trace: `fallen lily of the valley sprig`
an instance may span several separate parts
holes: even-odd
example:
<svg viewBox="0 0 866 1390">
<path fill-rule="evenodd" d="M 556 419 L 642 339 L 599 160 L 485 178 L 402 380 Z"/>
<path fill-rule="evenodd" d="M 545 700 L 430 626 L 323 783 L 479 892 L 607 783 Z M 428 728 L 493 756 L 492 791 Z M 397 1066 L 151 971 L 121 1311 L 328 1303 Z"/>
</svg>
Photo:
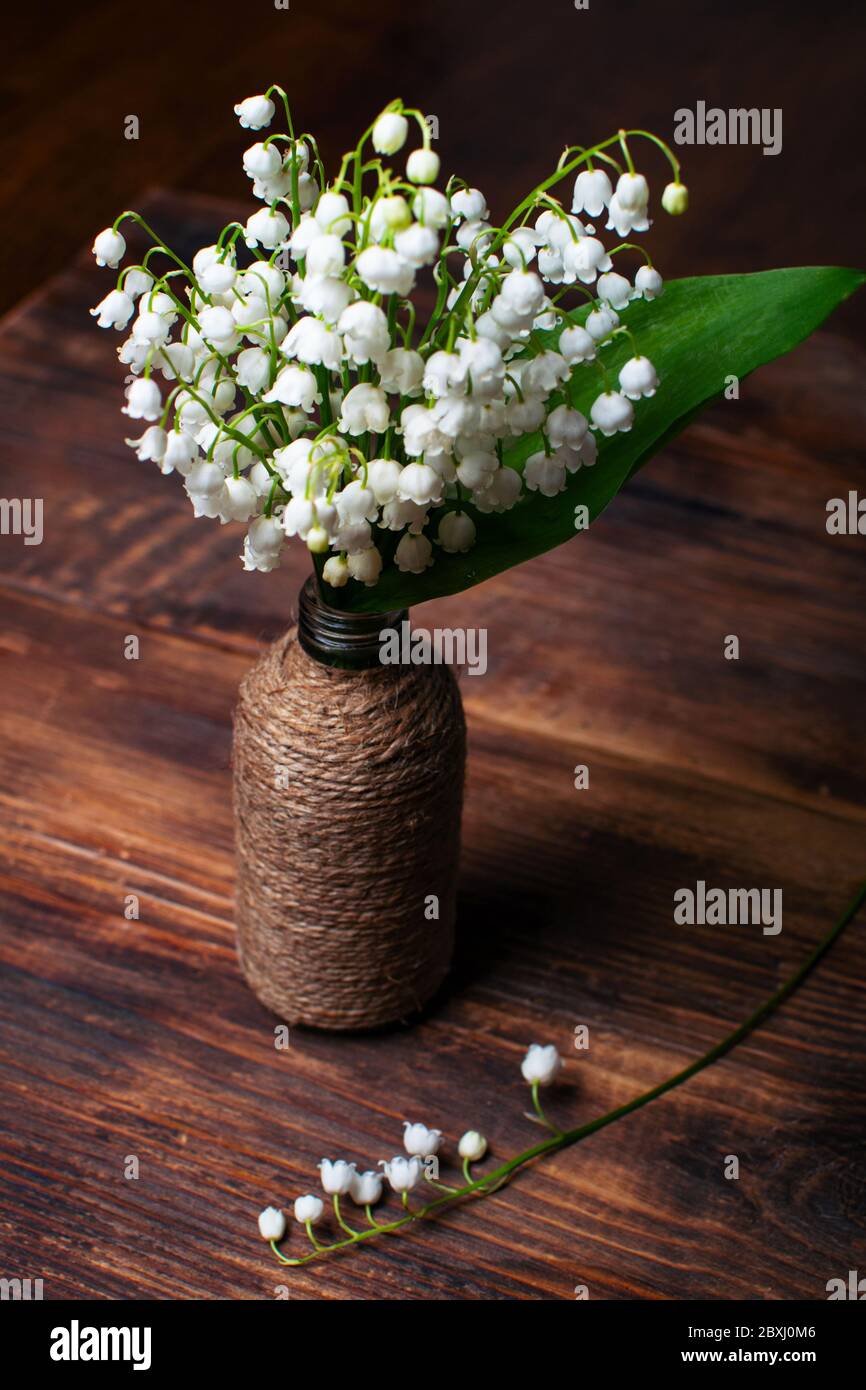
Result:
<svg viewBox="0 0 866 1390">
<path fill-rule="evenodd" d="M 439 1182 L 439 1157 L 443 1137 L 440 1131 L 418 1123 L 404 1123 L 404 1154 L 378 1162 L 384 1173 L 371 1170 L 359 1174 L 355 1162 L 323 1159 L 320 1165 L 322 1188 L 332 1200 L 334 1220 L 343 1237 L 324 1243 L 314 1232 L 326 1212 L 323 1198 L 309 1193 L 294 1202 L 294 1218 L 305 1230 L 312 1248 L 308 1253 L 290 1258 L 278 1248 L 286 1233 L 286 1219 L 280 1208 L 268 1207 L 258 1216 L 259 1230 L 282 1265 L 302 1266 L 320 1258 L 405 1229 L 419 1221 L 435 1217 L 458 1202 L 493 1195 L 530 1163 L 574 1144 L 653 1101 L 722 1058 L 773 1014 L 801 985 L 860 910 L 866 898 L 865 882 L 839 919 L 796 972 L 734 1031 L 684 1069 L 628 1102 L 595 1119 L 568 1130 L 560 1130 L 543 1109 L 538 1090 L 554 1083 L 563 1062 L 553 1045 L 531 1045 L 520 1067 L 524 1079 L 530 1086 L 534 1114 L 529 1116 L 549 1130 L 549 1136 L 479 1177 L 473 1176 L 472 1165 L 483 1161 L 488 1151 L 488 1140 L 474 1129 L 464 1133 L 457 1148 L 465 1181 L 460 1187 Z M 402 1212 L 391 1219 L 379 1219 L 372 1210 L 384 1193 L 384 1179 L 401 1200 Z M 368 1225 L 359 1228 L 347 1220 L 339 1202 L 348 1196 L 362 1211 Z M 426 1188 L 441 1195 L 413 1207 L 410 1195 Z"/>
</svg>

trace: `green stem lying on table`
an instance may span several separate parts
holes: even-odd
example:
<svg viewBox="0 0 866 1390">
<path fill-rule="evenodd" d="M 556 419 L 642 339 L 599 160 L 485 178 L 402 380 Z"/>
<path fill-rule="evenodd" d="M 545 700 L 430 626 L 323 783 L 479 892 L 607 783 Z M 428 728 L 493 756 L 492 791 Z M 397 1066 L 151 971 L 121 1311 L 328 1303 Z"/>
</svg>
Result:
<svg viewBox="0 0 866 1390">
<path fill-rule="evenodd" d="M 489 1173 L 413 1210 L 404 1202 L 405 1214 L 389 1222 L 380 1222 L 329 1245 L 317 1244 L 308 1255 L 296 1258 L 284 1257 L 274 1240 L 269 1244 L 283 1265 L 300 1266 L 319 1258 L 382 1235 L 395 1232 L 417 1221 L 423 1220 L 464 1199 L 490 1195 L 511 1180 L 515 1173 L 534 1160 L 566 1148 L 633 1112 L 681 1084 L 724 1056 L 756 1029 L 798 989 L 856 915 L 866 899 L 866 886 L 864 882 L 836 923 L 793 975 L 758 1007 L 745 1021 L 707 1052 L 671 1077 L 603 1115 L 564 1132 L 554 1131 L 550 1137 L 529 1148 Z M 541 1121 L 551 1127 L 539 1104 L 536 1083 L 532 1086 L 533 1104 Z M 372 1223 L 373 1217 L 368 1207 L 367 1216 Z M 468 1162 L 463 1171 L 468 1174 Z"/>
</svg>

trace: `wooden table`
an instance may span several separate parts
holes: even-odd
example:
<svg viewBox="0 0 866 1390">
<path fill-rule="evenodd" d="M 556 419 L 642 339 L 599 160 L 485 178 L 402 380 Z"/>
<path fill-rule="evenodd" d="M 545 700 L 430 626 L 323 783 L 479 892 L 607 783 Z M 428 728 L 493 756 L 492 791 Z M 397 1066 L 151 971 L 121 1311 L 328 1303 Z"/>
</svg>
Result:
<svg viewBox="0 0 866 1390">
<path fill-rule="evenodd" d="M 462 681 L 471 738 L 458 954 L 448 989 L 416 1025 L 353 1039 L 295 1030 L 288 1051 L 274 1049 L 274 1022 L 242 983 L 233 949 L 229 742 L 235 687 L 259 648 L 288 623 L 307 562 L 300 550 L 276 576 L 242 574 L 238 529 L 194 520 L 178 485 L 126 451 L 114 335 L 99 333 L 85 314 L 105 285 L 86 255 L 2 322 L 3 496 L 43 496 L 46 534 L 40 547 L 3 536 L 3 779 L 0 1274 L 44 1278 L 45 1297 L 271 1298 L 280 1284 L 295 1298 L 570 1299 L 580 1283 L 597 1299 L 824 1299 L 827 1280 L 863 1267 L 864 923 L 856 923 L 794 1000 L 736 1052 L 679 1090 L 432 1226 L 289 1275 L 277 1268 L 254 1230 L 258 1209 L 310 1189 L 322 1155 L 372 1160 L 397 1152 L 403 1118 L 440 1126 L 452 1143 L 467 1126 L 483 1129 L 499 1158 L 536 1141 L 517 1067 L 529 1041 L 553 1041 L 569 1060 L 549 1108 L 568 1125 L 611 1108 L 684 1066 L 737 1023 L 796 966 L 836 916 L 866 868 L 863 651 L 866 622 L 863 538 L 827 536 L 825 502 L 863 484 L 864 352 L 826 332 L 745 383 L 740 400 L 719 403 L 641 475 L 584 538 L 468 593 L 418 611 L 419 621 L 488 627 L 489 672 Z M 785 929 L 674 926 L 672 893 L 701 879 L 716 887 L 782 887 Z M 202 245 L 220 224 L 213 204 L 159 197 L 147 212 L 168 233 Z M 574 790 L 574 767 L 590 766 L 590 790 Z M 590 1026 L 589 1051 L 571 1045 L 578 1024 Z M 140 637 L 139 660 L 124 659 L 126 635 Z M 727 635 L 739 636 L 740 660 L 723 658 Z M 724 1178 L 726 1155 L 739 1156 L 740 1179 Z M 140 898 L 140 920 L 123 916 L 128 894 Z"/>
</svg>

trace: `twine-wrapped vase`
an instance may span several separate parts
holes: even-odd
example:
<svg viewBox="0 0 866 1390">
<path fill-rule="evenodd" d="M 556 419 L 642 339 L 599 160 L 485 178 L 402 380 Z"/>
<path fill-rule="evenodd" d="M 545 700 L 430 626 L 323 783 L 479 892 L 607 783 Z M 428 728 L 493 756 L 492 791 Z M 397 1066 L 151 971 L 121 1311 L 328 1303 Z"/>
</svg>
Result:
<svg viewBox="0 0 866 1390">
<path fill-rule="evenodd" d="M 241 684 L 234 726 L 233 760 L 237 863 L 236 918 L 239 956 L 246 979 L 260 1000 L 284 1021 L 334 1030 L 365 1029 L 404 1019 L 422 1007 L 445 977 L 452 953 L 465 756 L 465 725 L 458 686 L 452 670 L 446 665 L 382 665 L 379 658 L 381 629 L 398 627 L 406 613 L 353 615 L 336 612 L 322 603 L 312 578 L 300 594 L 298 625 L 268 648 Z"/>
</svg>

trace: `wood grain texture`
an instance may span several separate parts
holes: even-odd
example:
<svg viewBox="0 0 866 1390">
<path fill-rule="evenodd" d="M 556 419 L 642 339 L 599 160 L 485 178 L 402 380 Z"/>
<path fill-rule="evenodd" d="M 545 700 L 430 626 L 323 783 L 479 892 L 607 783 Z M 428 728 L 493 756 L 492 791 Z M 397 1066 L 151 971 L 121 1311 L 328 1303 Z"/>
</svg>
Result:
<svg viewBox="0 0 866 1390">
<path fill-rule="evenodd" d="M 866 12 L 858 0 L 823 0 L 820 9 L 776 0 L 655 0 L 650 14 L 643 0 L 600 0 L 579 12 L 569 0 L 527 10 L 524 0 L 498 0 L 496 7 L 464 0 L 367 0 L 294 0 L 283 10 L 264 0 L 242 18 L 232 0 L 209 0 L 205 20 L 198 6 L 151 0 L 128 42 L 116 0 L 44 0 L 37 6 L 15 6 L 4 25 L 5 66 L 0 85 L 0 210 L 4 231 L 0 310 L 38 286 L 150 183 L 226 196 L 247 197 L 239 155 L 251 141 L 232 116 L 233 103 L 276 80 L 287 87 L 301 128 L 315 133 L 330 168 L 386 102 L 398 95 L 436 117 L 443 166 L 495 196 L 498 209 L 510 208 L 553 167 L 565 145 L 592 143 L 624 125 L 642 127 L 673 140 L 676 111 L 703 102 L 725 108 L 764 108 L 781 111 L 782 149 L 771 157 L 752 145 L 683 147 L 684 170 L 693 197 L 688 218 L 656 218 L 651 249 L 660 266 L 687 266 L 691 274 L 760 270 L 782 264 L 861 263 L 864 237 L 862 189 L 854 169 L 866 132 L 863 103 L 851 98 L 861 88 Z M 854 332 L 866 328 L 866 296 L 842 306 L 836 325 Z M 130 113 L 139 119 L 139 139 L 124 139 L 124 121 Z M 662 160 L 647 159 L 657 179 L 665 177 Z"/>
<path fill-rule="evenodd" d="M 467 593 L 418 610 L 415 621 L 488 628 L 489 672 L 462 680 L 471 743 L 456 963 L 447 987 L 417 1025 L 349 1040 L 295 1030 L 287 1052 L 274 1050 L 273 1021 L 243 984 L 233 951 L 229 741 L 234 691 L 261 644 L 285 627 L 307 564 L 302 553 L 271 577 L 241 573 L 239 529 L 194 520 L 178 485 L 126 451 L 114 343 L 85 317 L 102 283 L 85 257 L 0 326 L 1 495 L 45 497 L 45 543 L 2 537 L 2 748 L 0 1273 L 44 1278 L 46 1297 L 268 1298 L 284 1283 L 294 1299 L 561 1299 L 586 1282 L 593 1298 L 824 1298 L 826 1281 L 863 1265 L 864 928 L 857 922 L 795 1000 L 737 1052 L 665 1099 L 526 1174 L 499 1196 L 453 1213 L 435 1226 L 298 1273 L 277 1269 L 254 1232 L 257 1210 L 311 1188 L 322 1155 L 373 1161 L 396 1151 L 404 1117 L 441 1126 L 452 1145 L 467 1126 L 483 1129 L 500 1158 L 535 1140 L 517 1067 L 529 1041 L 554 1041 L 570 1059 L 550 1109 L 570 1124 L 621 1103 L 703 1052 L 783 980 L 825 930 L 864 871 L 864 538 L 826 535 L 825 500 L 863 485 L 864 352 L 826 333 L 746 382 L 740 401 L 719 404 L 635 481 L 586 537 Z M 712 885 L 782 887 L 785 929 L 674 927 L 671 895 L 701 877 Z M 147 213 L 172 236 L 204 241 L 220 210 L 207 201 L 158 197 Z M 590 1025 L 590 1052 L 569 1050 L 578 1023 Z M 726 634 L 740 636 L 740 662 L 722 659 Z M 590 790 L 573 790 L 575 764 L 590 765 Z M 740 1156 L 740 1181 L 723 1179 L 724 1155 Z M 123 919 L 127 893 L 141 898 L 140 921 Z M 140 660 L 123 659 L 127 633 L 140 636 Z M 140 1180 L 122 1177 L 129 1154 L 140 1157 Z"/>
</svg>

